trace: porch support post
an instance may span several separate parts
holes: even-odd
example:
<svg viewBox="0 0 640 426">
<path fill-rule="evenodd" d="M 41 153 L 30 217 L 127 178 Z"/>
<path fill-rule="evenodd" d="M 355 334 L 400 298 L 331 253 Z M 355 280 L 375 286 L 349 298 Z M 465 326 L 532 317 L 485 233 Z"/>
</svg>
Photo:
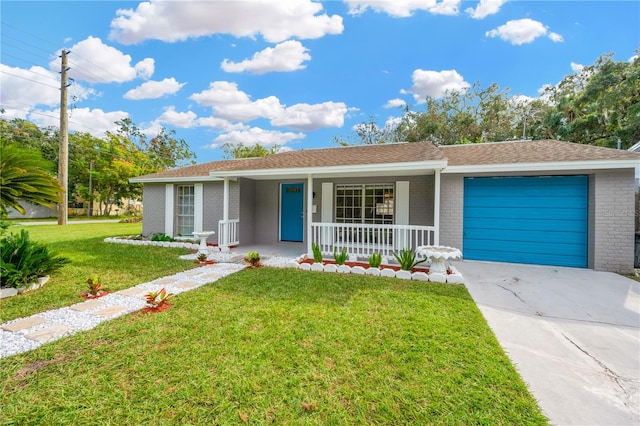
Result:
<svg viewBox="0 0 640 426">
<path fill-rule="evenodd" d="M 221 228 L 223 234 L 219 236 L 219 245 L 223 251 L 229 251 L 229 211 L 229 178 L 224 176 L 223 185 L 223 225 Z"/>
<path fill-rule="evenodd" d="M 313 178 L 312 174 L 308 174 L 307 183 L 307 206 L 306 210 L 307 214 L 307 230 L 306 234 L 307 244 L 307 254 L 312 254 L 312 238 L 313 202 Z"/>
<path fill-rule="evenodd" d="M 434 245 L 439 245 L 440 212 L 441 186 L 441 169 L 435 169 L 434 196 L 434 229 L 435 227 L 434 236 Z"/>
</svg>

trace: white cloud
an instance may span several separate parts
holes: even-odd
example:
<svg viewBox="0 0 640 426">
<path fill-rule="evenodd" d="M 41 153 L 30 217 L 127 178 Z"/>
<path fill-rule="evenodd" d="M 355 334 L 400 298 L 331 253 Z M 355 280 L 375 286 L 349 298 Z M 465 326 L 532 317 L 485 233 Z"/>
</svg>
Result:
<svg viewBox="0 0 640 426">
<path fill-rule="evenodd" d="M 113 47 L 106 45 L 98 38 L 91 36 L 70 48 L 71 53 L 68 55 L 69 77 L 75 79 L 95 83 L 125 82 L 138 78 L 148 78 L 154 73 L 154 59 L 146 58 L 132 66 L 132 58 Z M 48 64 L 52 70 L 60 70 L 60 59 L 55 59 Z"/>
<path fill-rule="evenodd" d="M 201 117 L 197 119 L 197 124 L 198 126 L 215 128 L 226 129 L 234 127 L 234 126 L 230 121 L 217 117 L 210 116 L 208 117 Z M 239 126 L 242 127 L 241 123 Z"/>
<path fill-rule="evenodd" d="M 49 106 L 58 105 L 60 101 L 60 85 L 58 73 L 53 72 L 38 66 L 34 66 L 28 69 L 16 68 L 0 64 L 0 102 L 3 108 L 8 111 L 11 109 L 29 110 L 36 105 L 45 105 Z"/>
<path fill-rule="evenodd" d="M 314 39 L 329 34 L 341 34 L 344 28 L 341 16 L 322 13 L 323 7 L 321 3 L 308 0 L 266 1 L 262 0 L 230 1 L 159 1 L 153 0 L 139 3 L 136 9 L 118 9 L 116 18 L 112 20 L 110 37 L 124 44 L 133 44 L 149 39 L 155 39 L 167 42 L 183 41 L 189 38 L 200 37 L 215 34 L 230 34 L 237 37 L 255 37 L 260 34 L 267 41 L 277 43 L 291 38 Z"/>
<path fill-rule="evenodd" d="M 387 102 L 384 106 L 385 109 L 398 108 L 402 108 L 406 106 L 406 101 L 403 101 L 405 100 L 399 98 L 395 98 L 388 101 Z"/>
<path fill-rule="evenodd" d="M 348 111 L 347 106 L 341 102 L 327 102 L 316 104 L 296 104 L 289 107 L 282 105 L 277 97 L 271 96 L 253 101 L 248 94 L 238 89 L 237 84 L 233 82 L 223 81 L 211 82 L 209 89 L 193 95 L 189 98 L 204 106 L 211 106 L 213 114 L 209 119 L 202 119 L 202 125 L 213 127 L 221 127 L 227 122 L 245 122 L 260 118 L 271 120 L 271 125 L 303 130 L 312 130 L 329 127 L 341 127 L 344 123 L 344 118 Z"/>
<path fill-rule="evenodd" d="M 635 55 L 631 56 L 628 60 L 628 62 L 633 63 L 638 57 L 638 55 Z"/>
<path fill-rule="evenodd" d="M 326 102 L 318 104 L 309 104 L 303 103 L 294 105 L 285 109 L 275 118 L 271 121 L 271 125 L 307 131 L 330 127 L 342 127 L 344 124 L 344 117 L 347 112 L 347 105 L 341 102 Z"/>
<path fill-rule="evenodd" d="M 156 99 L 169 94 L 173 94 L 179 91 L 181 87 L 183 87 L 185 83 L 179 83 L 173 78 L 167 78 L 161 81 L 148 81 L 135 88 L 130 90 L 124 94 L 124 98 L 132 100 L 152 99 Z"/>
<path fill-rule="evenodd" d="M 508 0 L 480 0 L 476 8 L 468 8 L 464 11 L 469 14 L 472 18 L 477 19 L 482 19 L 490 15 L 495 14 L 499 11 L 501 7 Z"/>
<path fill-rule="evenodd" d="M 530 43 L 542 36 L 548 36 L 554 42 L 559 42 L 563 40 L 561 35 L 554 33 L 550 33 L 547 27 L 540 22 L 527 18 L 516 20 L 511 20 L 493 30 L 487 31 L 485 35 L 493 38 L 498 37 L 505 41 L 509 42 L 514 45 L 520 45 Z"/>
<path fill-rule="evenodd" d="M 183 112 L 176 112 L 174 106 L 170 106 L 165 108 L 164 112 L 155 120 L 159 123 L 167 124 L 171 125 L 175 127 L 184 128 L 191 128 L 196 124 L 197 114 L 191 111 Z"/>
<path fill-rule="evenodd" d="M 288 72 L 306 68 L 303 62 L 311 59 L 307 49 L 298 41 L 289 40 L 279 44 L 272 48 L 270 47 L 258 52 L 250 59 L 246 59 L 240 62 L 232 62 L 226 59 L 221 64 L 221 68 L 227 72 L 242 72 L 247 71 L 256 74 L 263 74 L 269 72 Z"/>
<path fill-rule="evenodd" d="M 564 41 L 563 36 L 557 33 L 553 32 L 551 32 L 548 37 L 554 42 L 562 42 Z"/>
<path fill-rule="evenodd" d="M 217 148 L 228 143 L 234 145 L 241 143 L 245 145 L 251 146 L 258 144 L 265 146 L 279 145 L 283 145 L 291 141 L 306 138 L 303 133 L 284 132 L 272 130 L 267 130 L 257 127 L 253 127 L 248 129 L 236 130 L 223 134 L 215 138 L 213 143 L 209 148 Z"/>
<path fill-rule="evenodd" d="M 115 124 L 115 122 L 128 117 L 128 113 L 121 111 L 116 111 L 106 112 L 101 109 L 79 108 L 73 108 L 68 111 L 69 115 L 68 124 L 69 131 L 88 133 L 100 138 L 104 137 L 107 131 L 113 132 L 117 130 L 119 126 Z M 47 111 L 37 110 L 29 117 L 31 121 L 42 127 L 49 127 L 47 126 L 59 127 L 59 123 L 60 109 Z"/>
<path fill-rule="evenodd" d="M 134 68 L 135 68 L 137 76 L 142 79 L 146 80 L 150 78 L 153 74 L 155 70 L 155 60 L 151 58 L 146 58 L 136 64 Z"/>
<path fill-rule="evenodd" d="M 573 62 L 571 62 L 570 65 L 573 72 L 578 74 L 581 73 L 584 68 L 584 65 Z"/>
<path fill-rule="evenodd" d="M 383 12 L 394 17 L 407 17 L 412 16 L 415 11 L 422 10 L 427 11 L 433 14 L 454 15 L 458 14 L 458 6 L 461 0 L 389 0 L 385 1 L 375 0 L 344 0 L 349 7 L 349 14 L 354 15 L 360 15 L 366 12 L 370 8 L 376 12 Z"/>
<path fill-rule="evenodd" d="M 412 94 L 417 103 L 424 103 L 427 97 L 435 98 L 439 98 L 443 96 L 448 92 L 455 91 L 464 91 L 471 86 L 456 70 L 449 70 L 437 71 L 417 69 L 412 73 L 413 86 L 408 90 L 400 90 L 404 94 Z"/>
</svg>

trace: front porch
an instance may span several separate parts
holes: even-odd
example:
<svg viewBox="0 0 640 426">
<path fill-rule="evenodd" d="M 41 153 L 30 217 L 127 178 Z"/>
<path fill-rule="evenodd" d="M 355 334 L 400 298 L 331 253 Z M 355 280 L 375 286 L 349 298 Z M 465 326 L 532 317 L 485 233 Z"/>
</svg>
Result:
<svg viewBox="0 0 640 426">
<path fill-rule="evenodd" d="M 350 256 L 367 257 L 374 253 L 378 253 L 388 258 L 392 258 L 393 253 L 404 249 L 427 245 L 439 245 L 440 189 L 440 169 L 427 169 L 416 172 L 375 177 L 360 174 L 351 176 L 330 177 L 325 175 L 307 175 L 304 180 L 297 176 L 265 176 L 223 177 L 223 218 L 217 224 L 217 240 L 222 248 L 234 246 L 246 251 L 251 247 L 259 247 L 254 251 L 274 251 L 273 247 L 282 248 L 295 247 L 295 256 L 306 253 L 311 256 L 313 245 L 317 244 L 325 256 L 332 256 L 335 250 L 346 249 Z M 361 219 L 341 217 L 348 210 L 343 201 L 342 193 L 362 187 L 362 205 L 351 211 L 363 212 Z M 292 196 L 299 196 L 299 203 L 286 204 L 282 201 Z M 379 200 L 364 190 L 370 188 L 381 194 Z M 290 239 L 292 225 L 299 228 L 296 238 Z M 229 190 L 230 181 L 235 185 L 233 191 Z M 370 223 L 378 220 L 385 223 Z"/>
</svg>

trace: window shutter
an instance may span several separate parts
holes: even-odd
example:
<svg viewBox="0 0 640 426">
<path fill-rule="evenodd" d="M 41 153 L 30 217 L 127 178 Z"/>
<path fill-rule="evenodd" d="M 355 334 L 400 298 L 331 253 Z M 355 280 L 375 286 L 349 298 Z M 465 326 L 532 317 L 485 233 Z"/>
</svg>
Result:
<svg viewBox="0 0 640 426">
<path fill-rule="evenodd" d="M 203 183 L 195 183 L 194 186 L 194 232 L 199 232 L 203 231 L 203 216 L 204 212 L 203 199 Z"/>
<path fill-rule="evenodd" d="M 396 218 L 395 223 L 399 225 L 409 225 L 409 181 L 396 181 L 396 192 L 395 196 L 396 210 Z"/>
<path fill-rule="evenodd" d="M 173 184 L 166 184 L 165 189 L 165 226 L 164 233 L 169 236 L 173 236 L 174 222 L 174 205 L 175 201 L 174 194 L 174 188 Z"/>
<path fill-rule="evenodd" d="M 326 223 L 331 223 L 333 220 L 333 182 L 323 182 L 322 185 L 322 195 L 321 218 L 321 222 Z"/>
</svg>

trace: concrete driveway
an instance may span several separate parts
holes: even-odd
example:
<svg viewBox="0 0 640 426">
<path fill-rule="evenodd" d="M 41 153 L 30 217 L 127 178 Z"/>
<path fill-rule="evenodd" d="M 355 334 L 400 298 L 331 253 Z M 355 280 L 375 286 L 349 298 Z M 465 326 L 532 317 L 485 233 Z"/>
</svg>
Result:
<svg viewBox="0 0 640 426">
<path fill-rule="evenodd" d="M 553 425 L 640 425 L 640 283 L 616 274 L 580 269 L 468 261 L 453 262 L 467 280 L 467 287 L 498 339 Z"/>
</svg>

